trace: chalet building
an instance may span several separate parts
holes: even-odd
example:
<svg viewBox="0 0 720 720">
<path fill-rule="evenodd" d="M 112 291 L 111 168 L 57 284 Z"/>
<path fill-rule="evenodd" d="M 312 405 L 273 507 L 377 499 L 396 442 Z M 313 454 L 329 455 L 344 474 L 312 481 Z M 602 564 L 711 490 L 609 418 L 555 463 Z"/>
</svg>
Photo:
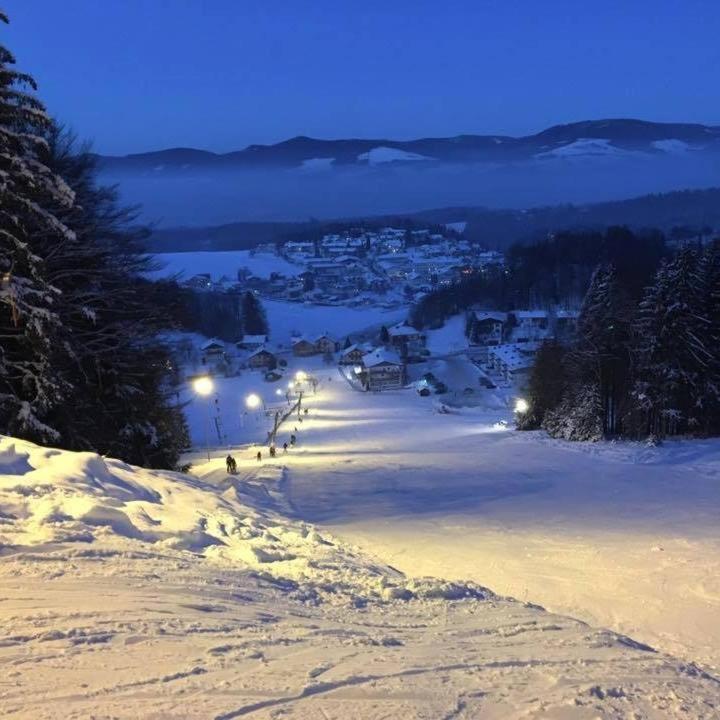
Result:
<svg viewBox="0 0 720 720">
<path fill-rule="evenodd" d="M 401 389 L 405 383 L 405 365 L 395 352 L 382 348 L 371 351 L 364 356 L 361 363 L 362 371 L 360 376 L 367 390 L 374 391 L 380 391 L 394 389 Z"/>
<path fill-rule="evenodd" d="M 268 335 L 244 335 L 242 339 L 236 343 L 236 347 L 241 350 L 250 350 L 250 351 L 258 349 L 262 347 L 268 342 Z"/>
<path fill-rule="evenodd" d="M 335 353 L 337 349 L 337 343 L 330 337 L 326 333 L 314 339 L 314 343 L 316 348 L 316 352 L 322 354 Z"/>
<path fill-rule="evenodd" d="M 394 347 L 400 349 L 410 343 L 421 343 L 425 340 L 423 333 L 412 326 L 401 323 L 388 329 L 390 344 Z"/>
<path fill-rule="evenodd" d="M 390 337 L 390 345 L 398 351 L 402 356 L 406 356 L 420 350 L 425 343 L 425 335 L 411 325 L 407 325 L 400 323 L 387 329 Z"/>
<path fill-rule="evenodd" d="M 536 340 L 546 336 L 549 324 L 548 319 L 548 312 L 544 310 L 517 310 L 509 313 L 512 327 L 512 339 L 519 342 Z"/>
<path fill-rule="evenodd" d="M 339 364 L 344 365 L 349 365 L 360 366 L 365 355 L 372 350 L 372 347 L 366 344 L 353 344 L 341 352 Z"/>
<path fill-rule="evenodd" d="M 249 367 L 255 369 L 274 369 L 277 365 L 277 357 L 271 352 L 264 348 L 260 348 L 252 352 L 247 361 Z"/>
<path fill-rule="evenodd" d="M 477 310 L 471 310 L 470 312 L 473 323 L 472 328 L 472 333 L 469 339 L 472 345 L 489 346 L 493 346 L 501 344 L 503 340 L 504 330 L 507 323 L 508 317 L 507 313 L 501 312 Z"/>
<path fill-rule="evenodd" d="M 225 355 L 225 346 L 222 341 L 215 339 L 211 339 L 201 345 L 201 355 L 204 362 L 216 362 L 222 360 Z"/>
<path fill-rule="evenodd" d="M 315 343 L 304 338 L 295 338 L 292 343 L 292 347 L 293 355 L 300 357 L 306 357 L 316 355 L 318 351 Z"/>
</svg>

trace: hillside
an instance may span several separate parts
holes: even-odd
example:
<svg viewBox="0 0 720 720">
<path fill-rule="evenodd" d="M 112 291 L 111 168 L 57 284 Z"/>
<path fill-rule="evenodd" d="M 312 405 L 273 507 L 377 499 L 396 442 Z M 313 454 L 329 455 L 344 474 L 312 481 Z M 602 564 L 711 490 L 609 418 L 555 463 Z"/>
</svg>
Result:
<svg viewBox="0 0 720 720">
<path fill-rule="evenodd" d="M 468 223 L 465 232 L 467 238 L 493 248 L 503 249 L 516 242 L 526 242 L 563 229 L 584 229 L 601 228 L 610 225 L 627 225 L 635 229 L 656 228 L 669 232 L 674 227 L 684 226 L 698 230 L 705 227 L 720 229 L 720 187 L 646 195 L 625 200 L 577 205 L 568 204 L 527 209 L 504 210 L 476 207 L 450 207 L 399 215 L 395 214 L 298 223 L 250 223 L 240 222 L 208 227 L 156 228 L 149 239 L 147 248 L 154 252 L 182 252 L 202 250 L 235 250 L 251 248 L 263 243 L 282 242 L 288 239 L 320 237 L 324 233 L 346 224 L 363 223 L 370 226 L 401 225 L 405 222 L 424 224 L 440 224 L 463 221 Z"/>
</svg>

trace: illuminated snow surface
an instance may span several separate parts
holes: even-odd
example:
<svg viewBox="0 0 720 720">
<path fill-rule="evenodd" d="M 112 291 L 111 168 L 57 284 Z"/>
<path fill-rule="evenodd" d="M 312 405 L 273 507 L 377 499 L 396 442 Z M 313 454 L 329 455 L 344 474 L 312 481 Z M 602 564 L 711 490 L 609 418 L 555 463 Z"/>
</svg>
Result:
<svg viewBox="0 0 720 720">
<path fill-rule="evenodd" d="M 717 718 L 720 687 L 713 674 L 720 653 L 718 511 L 720 496 L 720 442 L 677 442 L 655 449 L 633 444 L 571 445 L 505 429 L 496 391 L 472 409 L 439 412 L 438 398 L 422 398 L 410 390 L 375 395 L 355 392 L 335 370 L 318 366 L 319 392 L 305 395 L 309 413 L 298 426 L 298 447 L 258 464 L 253 445 L 232 448 L 240 469 L 236 477 L 224 473 L 225 447 L 212 449 L 209 464 L 200 451 L 191 454 L 194 475 L 144 470 L 91 454 L 52 450 L 4 437 L 0 443 L 0 716 L 36 718 L 99 717 L 256 718 Z M 523 602 L 546 604 L 559 615 Z"/>
</svg>

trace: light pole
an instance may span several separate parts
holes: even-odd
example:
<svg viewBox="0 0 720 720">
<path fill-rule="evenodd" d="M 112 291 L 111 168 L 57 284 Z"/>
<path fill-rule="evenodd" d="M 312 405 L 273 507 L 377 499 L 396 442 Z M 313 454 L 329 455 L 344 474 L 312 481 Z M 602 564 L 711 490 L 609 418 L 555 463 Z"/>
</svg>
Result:
<svg viewBox="0 0 720 720">
<path fill-rule="evenodd" d="M 213 380 L 208 376 L 202 376 L 197 378 L 193 382 L 193 388 L 197 395 L 208 398 L 207 403 L 207 415 L 205 431 L 205 437 L 208 463 L 210 460 L 209 432 L 211 416 L 210 409 L 211 406 L 209 397 L 214 388 Z"/>
</svg>

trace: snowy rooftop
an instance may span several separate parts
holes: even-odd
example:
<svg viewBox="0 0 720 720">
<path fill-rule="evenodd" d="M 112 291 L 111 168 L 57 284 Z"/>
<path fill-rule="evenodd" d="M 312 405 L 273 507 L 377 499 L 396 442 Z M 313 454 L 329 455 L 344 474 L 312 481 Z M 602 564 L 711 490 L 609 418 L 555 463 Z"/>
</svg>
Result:
<svg viewBox="0 0 720 720">
<path fill-rule="evenodd" d="M 411 326 L 400 323 L 388 329 L 389 336 L 402 336 L 417 335 L 420 331 L 415 328 Z"/>
<path fill-rule="evenodd" d="M 474 315 L 477 321 L 490 320 L 501 322 L 507 322 L 507 313 L 503 312 L 474 310 Z"/>
<path fill-rule="evenodd" d="M 522 343 L 504 344 L 489 348 L 488 353 L 499 360 L 512 371 L 526 369 L 532 367 L 534 360 L 534 355 L 540 344 L 533 342 L 531 343 Z"/>
<path fill-rule="evenodd" d="M 376 367 L 383 364 L 402 365 L 402 361 L 398 355 L 392 351 L 381 347 L 370 352 L 363 357 L 363 364 L 368 368 Z"/>
<path fill-rule="evenodd" d="M 548 314 L 547 310 L 540 310 L 537 309 L 533 310 L 516 310 L 511 313 L 518 318 L 536 319 L 547 318 Z"/>
</svg>

